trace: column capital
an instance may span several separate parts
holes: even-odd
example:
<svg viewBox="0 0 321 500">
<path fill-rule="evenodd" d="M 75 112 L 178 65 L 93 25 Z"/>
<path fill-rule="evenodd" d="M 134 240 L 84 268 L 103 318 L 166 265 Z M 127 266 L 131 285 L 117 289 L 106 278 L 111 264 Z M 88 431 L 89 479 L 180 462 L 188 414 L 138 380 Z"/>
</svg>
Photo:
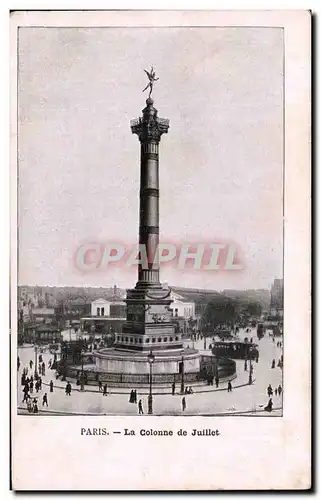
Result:
<svg viewBox="0 0 321 500">
<path fill-rule="evenodd" d="M 169 120 L 167 119 L 159 118 L 157 115 L 158 111 L 153 105 L 153 101 L 150 97 L 146 101 L 147 106 L 142 110 L 143 116 L 133 120 L 132 119 L 130 123 L 131 129 L 133 134 L 137 134 L 139 139 L 141 143 L 154 141 L 158 143 L 163 133 L 167 133 L 169 128 Z"/>
</svg>

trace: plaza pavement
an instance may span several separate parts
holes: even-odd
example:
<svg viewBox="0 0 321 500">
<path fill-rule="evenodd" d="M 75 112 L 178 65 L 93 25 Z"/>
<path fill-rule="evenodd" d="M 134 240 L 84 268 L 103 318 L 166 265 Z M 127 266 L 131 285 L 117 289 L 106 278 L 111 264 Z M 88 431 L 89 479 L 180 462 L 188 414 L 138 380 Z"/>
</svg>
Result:
<svg viewBox="0 0 321 500">
<path fill-rule="evenodd" d="M 282 382 L 282 370 L 276 366 L 275 369 L 271 369 L 271 363 L 273 358 L 277 363 L 282 353 L 282 349 L 277 347 L 267 333 L 259 342 L 255 336 L 257 330 L 253 330 L 249 333 L 241 331 L 239 335 L 241 339 L 247 336 L 259 345 L 260 354 L 259 363 L 253 362 L 253 385 L 248 385 L 249 372 L 244 370 L 244 361 L 236 361 L 237 369 L 237 376 L 232 382 L 233 390 L 228 394 L 227 389 L 227 382 L 220 384 L 218 390 L 215 386 L 199 385 L 193 385 L 194 395 L 185 395 L 187 406 L 183 413 L 181 406 L 182 396 L 178 393 L 173 396 L 170 388 L 158 387 L 153 386 L 153 405 L 154 415 L 247 415 L 282 416 L 282 396 L 272 396 L 274 411 L 271 413 L 265 412 L 263 407 L 267 404 L 268 398 L 266 390 L 269 383 L 275 389 Z M 73 382 L 71 397 L 65 394 L 65 382 L 55 379 L 55 372 L 47 368 L 49 359 L 53 359 L 53 355 L 47 351 L 42 353 L 46 368 L 46 375 L 42 377 L 43 383 L 42 389 L 38 394 L 38 400 L 39 414 L 64 415 L 138 415 L 137 405 L 129 403 L 130 388 L 108 388 L 108 395 L 104 396 L 98 392 L 98 387 L 88 385 L 83 392 Z M 34 362 L 34 347 L 23 347 L 18 350 L 21 364 L 17 379 L 18 387 L 18 413 L 26 413 L 26 404 L 22 402 L 23 396 L 20 378 L 23 367 L 28 365 L 31 358 Z M 144 411 L 147 414 L 147 405 L 148 387 L 137 388 L 137 400 L 142 399 Z M 47 391 L 49 407 L 42 407 L 42 395 Z M 195 347 L 204 353 L 204 341 L 194 342 Z M 51 379 L 54 383 L 54 393 L 49 393 L 49 385 Z M 180 384 L 176 383 L 176 391 L 180 390 Z M 207 338 L 207 348 L 211 342 Z"/>
</svg>

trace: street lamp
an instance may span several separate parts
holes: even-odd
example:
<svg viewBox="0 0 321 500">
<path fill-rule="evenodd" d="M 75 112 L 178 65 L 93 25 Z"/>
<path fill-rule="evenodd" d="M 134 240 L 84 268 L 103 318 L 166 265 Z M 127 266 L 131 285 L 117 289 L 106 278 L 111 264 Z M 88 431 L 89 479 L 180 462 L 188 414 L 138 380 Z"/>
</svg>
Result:
<svg viewBox="0 0 321 500">
<path fill-rule="evenodd" d="M 38 376 L 37 367 L 37 358 L 38 348 L 36 344 L 35 345 L 35 361 L 34 376 L 37 381 Z"/>
<path fill-rule="evenodd" d="M 151 350 L 150 349 L 150 353 L 148 355 L 148 360 L 150 367 L 150 384 L 148 400 L 148 414 L 153 414 L 153 405 L 152 386 L 152 366 L 155 360 L 155 356 L 153 354 Z"/>
<path fill-rule="evenodd" d="M 81 363 L 82 368 L 81 375 L 81 390 L 84 390 L 84 368 L 83 370 L 84 366 L 84 352 L 85 351 L 81 350 L 81 361 L 82 365 Z"/>
<path fill-rule="evenodd" d="M 181 394 L 184 394 L 185 390 L 185 386 L 184 373 L 184 357 L 182 354 L 181 369 L 181 391 L 180 389 Z"/>
<path fill-rule="evenodd" d="M 252 375 L 253 369 L 251 356 L 250 354 L 249 359 L 249 385 L 251 385 L 253 381 L 252 379 Z"/>
</svg>

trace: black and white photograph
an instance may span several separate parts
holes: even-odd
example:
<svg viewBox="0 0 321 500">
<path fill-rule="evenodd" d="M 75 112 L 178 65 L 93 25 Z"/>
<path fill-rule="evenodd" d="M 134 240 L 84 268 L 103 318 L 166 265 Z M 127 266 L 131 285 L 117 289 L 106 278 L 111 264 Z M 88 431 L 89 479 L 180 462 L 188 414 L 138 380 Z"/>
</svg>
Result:
<svg viewBox="0 0 321 500">
<path fill-rule="evenodd" d="M 165 25 L 161 23 L 126 25 L 50 25 L 46 22 L 17 28 L 17 114 L 17 230 L 16 339 L 13 346 L 12 367 L 14 374 L 16 419 L 50 419 L 54 417 L 166 417 L 201 418 L 191 431 L 191 437 L 219 436 L 220 431 L 212 417 L 245 422 L 247 417 L 251 422 L 284 419 L 284 401 L 291 389 L 284 374 L 292 359 L 287 353 L 285 298 L 286 179 L 285 31 L 281 24 Z M 155 427 L 158 418 L 149 420 L 140 431 L 140 436 L 166 436 L 169 430 Z M 80 430 L 81 436 L 99 436 L 109 433 L 104 426 L 86 423 Z M 114 433 L 135 434 L 128 425 Z"/>
<path fill-rule="evenodd" d="M 281 416 L 283 392 L 283 128 L 283 30 L 279 28 L 239 28 L 140 28 L 124 29 L 114 28 L 20 28 L 18 43 L 19 209 L 18 338 L 18 413 L 81 414 L 230 415 L 237 414 Z"/>
</svg>

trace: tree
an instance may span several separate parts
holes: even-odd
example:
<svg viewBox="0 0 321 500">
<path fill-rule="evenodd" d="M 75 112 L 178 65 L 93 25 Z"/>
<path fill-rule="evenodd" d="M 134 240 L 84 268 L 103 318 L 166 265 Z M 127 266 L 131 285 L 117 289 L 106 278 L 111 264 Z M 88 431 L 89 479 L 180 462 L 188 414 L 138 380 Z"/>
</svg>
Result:
<svg viewBox="0 0 321 500">
<path fill-rule="evenodd" d="M 205 311 L 202 317 L 202 322 L 205 326 L 205 330 L 214 330 L 220 327 L 224 327 L 233 328 L 237 318 L 237 311 L 236 304 L 235 300 L 224 296 L 222 296 L 209 302 L 206 307 Z"/>
<path fill-rule="evenodd" d="M 249 316 L 256 317 L 260 317 L 262 313 L 262 307 L 260 303 L 256 302 L 252 302 L 248 304 L 245 310 L 246 314 Z"/>
</svg>

